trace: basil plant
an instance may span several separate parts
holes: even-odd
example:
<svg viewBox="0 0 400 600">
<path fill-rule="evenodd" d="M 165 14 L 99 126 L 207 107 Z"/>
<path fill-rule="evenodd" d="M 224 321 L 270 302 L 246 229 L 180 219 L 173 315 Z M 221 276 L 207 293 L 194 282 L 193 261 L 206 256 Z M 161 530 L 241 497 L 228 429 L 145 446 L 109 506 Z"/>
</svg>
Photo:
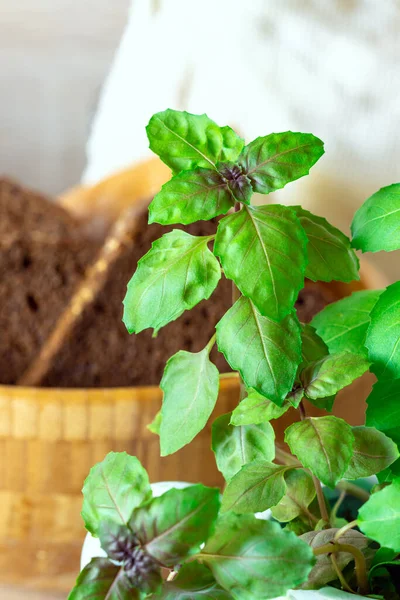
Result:
<svg viewBox="0 0 400 600">
<path fill-rule="evenodd" d="M 83 517 L 87 530 L 99 539 L 108 558 L 95 558 L 80 574 L 70 600 L 180 599 L 263 600 L 287 594 L 288 590 L 330 588 L 329 598 L 360 597 L 400 599 L 400 312 L 400 281 L 383 290 L 360 291 L 326 307 L 308 325 L 299 322 L 294 305 L 305 280 L 350 282 L 359 278 L 359 262 L 353 249 L 393 251 L 400 248 L 400 183 L 378 191 L 357 211 L 352 226 L 352 241 L 324 219 L 298 206 L 253 203 L 254 193 L 266 195 L 305 175 L 324 153 L 323 142 L 310 133 L 274 133 L 246 142 L 228 126 L 221 127 L 206 116 L 168 110 L 154 115 L 146 128 L 151 148 L 170 168 L 173 175 L 149 205 L 149 222 L 170 225 L 215 219 L 215 234 L 197 237 L 177 228 L 159 238 L 138 263 L 124 299 L 124 323 L 131 334 L 147 329 L 157 331 L 212 295 L 223 276 L 232 281 L 235 302 L 215 326 L 215 334 L 199 353 L 180 351 L 168 360 L 161 383 L 164 403 L 151 428 L 159 435 L 162 456 L 179 451 L 206 426 L 218 399 L 220 375 L 209 355 L 215 344 L 241 382 L 237 408 L 212 422 L 212 444 L 218 469 L 226 481 L 223 491 L 197 484 L 153 498 L 146 471 L 137 459 L 124 453 L 112 453 L 91 470 L 84 487 Z M 354 427 L 332 414 L 336 394 L 370 369 L 378 379 L 368 399 L 365 425 Z M 295 416 L 285 432 L 285 448 L 276 443 L 273 423 L 290 409 Z M 305 400 L 326 412 L 326 416 L 308 417 Z M 256 514 L 270 509 L 270 520 L 257 518 Z"/>
</svg>

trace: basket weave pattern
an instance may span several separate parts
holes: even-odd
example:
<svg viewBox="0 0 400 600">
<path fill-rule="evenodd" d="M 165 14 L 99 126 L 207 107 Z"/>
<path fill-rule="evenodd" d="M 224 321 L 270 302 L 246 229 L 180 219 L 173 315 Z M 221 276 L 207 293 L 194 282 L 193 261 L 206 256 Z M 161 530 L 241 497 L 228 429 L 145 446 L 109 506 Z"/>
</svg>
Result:
<svg viewBox="0 0 400 600">
<path fill-rule="evenodd" d="M 146 425 L 152 421 L 161 404 L 161 391 L 155 387 L 81 390 L 42 389 L 0 386 L 0 579 L 21 583 L 22 576 L 30 584 L 63 589 L 69 587 L 77 573 L 80 551 L 85 532 L 80 515 L 82 501 L 81 488 L 90 468 L 110 451 L 124 451 L 137 456 L 148 470 L 151 481 L 184 480 L 212 485 L 221 485 L 221 479 L 211 455 L 209 426 L 191 444 L 172 456 L 160 458 L 158 437 L 148 431 Z M 228 412 L 237 404 L 239 394 L 237 380 L 231 378 L 222 381 L 215 416 Z"/>
</svg>

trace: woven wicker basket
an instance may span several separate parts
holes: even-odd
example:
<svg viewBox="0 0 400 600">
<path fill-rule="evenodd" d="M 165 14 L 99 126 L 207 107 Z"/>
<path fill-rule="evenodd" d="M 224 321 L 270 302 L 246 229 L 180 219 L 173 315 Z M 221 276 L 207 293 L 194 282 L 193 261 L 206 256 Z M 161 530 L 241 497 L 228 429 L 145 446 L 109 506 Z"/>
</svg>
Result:
<svg viewBox="0 0 400 600">
<path fill-rule="evenodd" d="M 145 429 L 161 406 L 161 391 L 155 387 L 107 389 L 55 389 L 0 386 L 0 580 L 38 587 L 65 590 L 70 588 L 79 569 L 79 555 L 85 533 L 80 515 L 82 499 L 81 488 L 91 466 L 112 450 L 125 451 L 138 457 L 149 470 L 151 481 L 180 480 L 216 485 L 221 483 L 210 448 L 210 427 L 206 428 L 190 445 L 170 457 L 160 459 L 158 438 Z M 151 196 L 168 177 L 165 168 L 153 162 L 150 169 L 148 164 L 125 172 L 91 189 L 80 189 L 64 197 L 64 204 L 83 218 L 97 213 L 103 231 L 128 201 Z M 371 380 L 367 377 L 343 392 L 338 400 L 337 413 L 359 423 L 365 406 L 360 401 L 367 393 Z M 232 410 L 238 399 L 238 380 L 233 377 L 222 380 L 215 416 Z M 384 286 L 375 272 L 367 267 L 355 289 Z M 339 286 L 337 292 L 346 296 L 355 287 Z"/>
<path fill-rule="evenodd" d="M 112 450 L 125 451 L 138 457 L 148 469 L 152 481 L 177 480 L 202 481 L 210 485 L 218 485 L 220 481 L 210 449 L 210 432 L 208 427 L 186 448 L 170 457 L 160 458 L 158 438 L 149 432 L 145 426 L 153 419 L 161 404 L 161 391 L 156 387 L 108 389 L 42 389 L 0 386 L 0 573 L 3 580 L 20 583 L 24 579 L 27 584 L 55 588 L 69 588 L 78 571 L 80 550 L 85 533 L 80 515 L 82 501 L 81 488 L 90 468 Z M 222 380 L 216 415 L 230 411 L 238 398 L 237 379 Z"/>
</svg>

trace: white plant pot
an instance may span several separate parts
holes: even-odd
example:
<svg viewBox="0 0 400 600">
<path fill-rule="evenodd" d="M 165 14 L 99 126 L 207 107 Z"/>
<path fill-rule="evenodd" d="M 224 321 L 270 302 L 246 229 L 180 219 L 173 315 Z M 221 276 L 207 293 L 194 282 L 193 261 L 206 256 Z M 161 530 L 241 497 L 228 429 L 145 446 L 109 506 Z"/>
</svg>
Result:
<svg viewBox="0 0 400 600">
<path fill-rule="evenodd" d="M 317 591 L 303 590 L 290 590 L 285 597 L 279 597 L 272 600 L 356 600 L 358 599 L 363 600 L 363 597 L 338 590 L 330 587 L 327 587 Z M 94 537 L 88 532 L 84 542 L 81 555 L 81 571 L 90 562 L 92 558 L 101 557 L 105 557 L 106 554 L 100 545 L 99 539 Z M 156 497 L 160 496 L 171 489 L 183 489 L 193 484 L 185 482 L 158 482 L 151 485 L 153 496 Z M 256 514 L 257 518 L 264 519 L 268 519 L 271 511 L 267 510 L 266 512 Z"/>
</svg>

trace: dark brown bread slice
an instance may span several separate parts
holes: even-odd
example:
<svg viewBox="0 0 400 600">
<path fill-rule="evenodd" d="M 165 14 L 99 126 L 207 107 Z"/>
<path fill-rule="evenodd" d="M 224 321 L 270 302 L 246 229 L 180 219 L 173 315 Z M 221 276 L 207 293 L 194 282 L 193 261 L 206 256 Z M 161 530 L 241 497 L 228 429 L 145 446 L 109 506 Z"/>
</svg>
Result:
<svg viewBox="0 0 400 600">
<path fill-rule="evenodd" d="M 11 384 L 16 382 L 34 358 L 69 300 L 74 289 L 97 251 L 97 245 L 83 238 L 77 223 L 66 211 L 38 193 L 25 189 L 8 179 L 0 178 L 0 383 Z"/>
<path fill-rule="evenodd" d="M 202 349 L 214 333 L 214 326 L 230 306 L 231 298 L 231 285 L 226 280 L 222 281 L 210 300 L 201 303 L 191 311 L 185 312 L 180 318 L 161 330 L 156 338 L 152 338 L 152 331 L 145 331 L 136 336 L 128 334 L 122 322 L 122 301 L 125 295 L 127 283 L 135 270 L 138 259 L 148 251 L 153 241 L 173 228 L 162 227 L 157 225 L 147 226 L 147 211 L 143 211 L 137 224 L 134 244 L 126 249 L 112 266 L 108 279 L 93 303 L 88 305 L 69 336 L 54 359 L 51 367 L 41 384 L 46 386 L 97 387 L 150 385 L 159 383 L 167 359 L 180 349 L 195 351 Z M 216 231 L 216 222 L 201 222 L 185 228 L 192 235 L 207 235 Z M 227 371 L 228 367 L 222 355 L 213 351 L 212 357 L 221 371 Z"/>
<path fill-rule="evenodd" d="M 214 326 L 231 305 L 231 283 L 223 279 L 209 301 L 202 302 L 191 311 L 185 312 L 180 318 L 161 330 L 156 339 L 152 338 L 152 331 L 145 331 L 136 336 L 129 336 L 122 322 L 122 305 L 127 283 L 135 270 L 138 259 L 149 249 L 153 241 L 171 229 L 157 225 L 147 226 L 147 211 L 142 212 L 134 234 L 134 244 L 126 247 L 110 270 L 108 278 L 93 302 L 88 305 L 53 359 L 50 367 L 40 383 L 45 386 L 78 387 L 94 387 L 158 385 L 167 359 L 180 349 L 196 352 L 202 349 L 214 333 Z M 328 297 L 324 289 L 308 282 L 306 290 L 302 292 L 298 305 L 301 319 L 308 320 L 324 305 L 334 299 Z M 197 223 L 185 228 L 192 235 L 208 235 L 215 232 L 216 221 Z M 211 356 L 221 372 L 230 370 L 222 355 L 214 349 Z"/>
</svg>

